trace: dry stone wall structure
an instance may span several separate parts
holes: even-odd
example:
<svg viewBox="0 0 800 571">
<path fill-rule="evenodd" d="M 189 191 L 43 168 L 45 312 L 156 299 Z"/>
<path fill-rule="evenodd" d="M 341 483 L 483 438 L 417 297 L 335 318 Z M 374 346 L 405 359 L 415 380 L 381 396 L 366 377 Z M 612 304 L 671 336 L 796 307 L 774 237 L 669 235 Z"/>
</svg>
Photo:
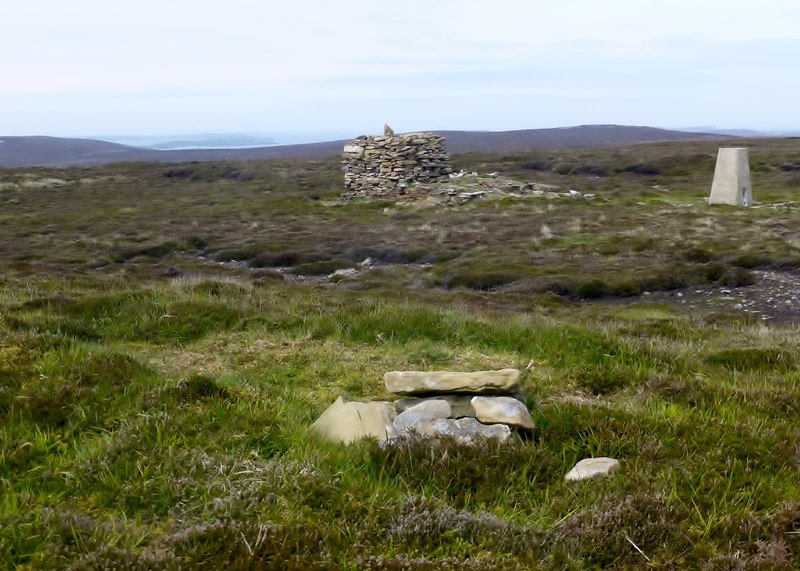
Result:
<svg viewBox="0 0 800 571">
<path fill-rule="evenodd" d="M 403 193 L 410 182 L 433 182 L 447 177 L 452 171 L 449 166 L 449 156 L 445 148 L 444 137 L 429 133 L 413 133 L 393 136 L 364 136 L 349 142 L 344 146 L 342 158 L 346 196 L 350 197 L 371 196 L 388 196 Z"/>
</svg>

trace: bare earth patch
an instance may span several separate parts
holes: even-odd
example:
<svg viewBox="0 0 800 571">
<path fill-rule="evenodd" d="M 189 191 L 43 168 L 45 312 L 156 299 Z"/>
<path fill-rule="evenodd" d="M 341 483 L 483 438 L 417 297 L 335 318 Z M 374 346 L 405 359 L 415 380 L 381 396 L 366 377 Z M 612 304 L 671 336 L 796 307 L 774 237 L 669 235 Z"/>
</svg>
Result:
<svg viewBox="0 0 800 571">
<path fill-rule="evenodd" d="M 800 277 L 797 273 L 768 270 L 754 270 L 753 274 L 756 278 L 756 283 L 750 286 L 736 287 L 714 286 L 696 286 L 672 292 L 662 292 L 643 295 L 639 300 L 644 299 L 663 302 L 676 303 L 693 309 L 740 312 L 771 323 L 800 324 Z"/>
</svg>

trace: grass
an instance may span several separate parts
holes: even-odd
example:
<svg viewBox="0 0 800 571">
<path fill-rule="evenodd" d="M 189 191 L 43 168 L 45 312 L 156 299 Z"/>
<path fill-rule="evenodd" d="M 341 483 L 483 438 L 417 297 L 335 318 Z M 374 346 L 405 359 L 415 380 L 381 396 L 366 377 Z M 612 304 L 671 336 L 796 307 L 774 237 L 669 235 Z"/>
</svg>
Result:
<svg viewBox="0 0 800 571">
<path fill-rule="evenodd" d="M 594 202 L 517 197 L 444 208 L 419 208 L 378 201 L 337 203 L 342 181 L 335 160 L 175 165 L 124 164 L 92 169 L 29 169 L 0 171 L 0 268 L 0 563 L 8 569 L 472 569 L 697 568 L 790 569 L 800 567 L 800 451 L 797 446 L 800 382 L 796 325 L 770 325 L 709 309 L 646 302 L 637 294 L 697 284 L 740 285 L 752 279 L 751 269 L 797 269 L 797 210 L 707 208 L 703 203 L 713 165 L 713 145 L 691 143 L 453 158 L 456 169 L 502 172 L 520 179 L 598 193 Z M 367 441 L 345 448 L 318 440 L 308 426 L 337 397 L 386 397 L 381 375 L 395 369 L 483 369 L 517 367 L 523 371 L 523 395 L 537 423 L 533 434 L 504 446 L 412 445 L 384 449 Z M 756 199 L 794 201 L 791 167 L 800 157 L 796 140 L 759 140 L 751 148 Z M 611 479 L 567 484 L 562 476 L 586 456 L 615 456 L 623 466 Z M 325 274 L 346 266 L 359 268 L 355 278 L 331 284 Z"/>
</svg>

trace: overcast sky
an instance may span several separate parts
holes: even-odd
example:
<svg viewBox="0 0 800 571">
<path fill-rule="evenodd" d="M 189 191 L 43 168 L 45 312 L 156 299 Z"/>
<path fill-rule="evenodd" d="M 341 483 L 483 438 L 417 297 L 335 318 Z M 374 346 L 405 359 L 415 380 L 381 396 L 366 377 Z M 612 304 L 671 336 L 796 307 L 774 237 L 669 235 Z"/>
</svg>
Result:
<svg viewBox="0 0 800 571">
<path fill-rule="evenodd" d="M 218 133 L 309 134 L 313 137 L 343 137 L 380 132 L 387 121 L 399 132 L 425 129 L 504 130 L 607 123 L 669 127 L 710 126 L 777 130 L 800 129 L 800 2 L 794 0 L 425 0 L 365 1 L 309 0 L 4 0 L 0 23 L 0 135 L 43 134 L 61 136 Z"/>
</svg>

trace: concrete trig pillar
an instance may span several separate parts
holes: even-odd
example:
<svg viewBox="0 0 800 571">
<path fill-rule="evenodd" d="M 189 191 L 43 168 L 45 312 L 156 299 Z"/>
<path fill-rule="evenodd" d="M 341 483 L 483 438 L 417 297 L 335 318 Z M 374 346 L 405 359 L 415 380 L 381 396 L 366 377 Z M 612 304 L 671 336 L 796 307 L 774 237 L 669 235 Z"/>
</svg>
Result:
<svg viewBox="0 0 800 571">
<path fill-rule="evenodd" d="M 718 155 L 708 204 L 724 204 L 751 207 L 753 203 L 748 151 L 748 148 L 719 148 Z"/>
</svg>

